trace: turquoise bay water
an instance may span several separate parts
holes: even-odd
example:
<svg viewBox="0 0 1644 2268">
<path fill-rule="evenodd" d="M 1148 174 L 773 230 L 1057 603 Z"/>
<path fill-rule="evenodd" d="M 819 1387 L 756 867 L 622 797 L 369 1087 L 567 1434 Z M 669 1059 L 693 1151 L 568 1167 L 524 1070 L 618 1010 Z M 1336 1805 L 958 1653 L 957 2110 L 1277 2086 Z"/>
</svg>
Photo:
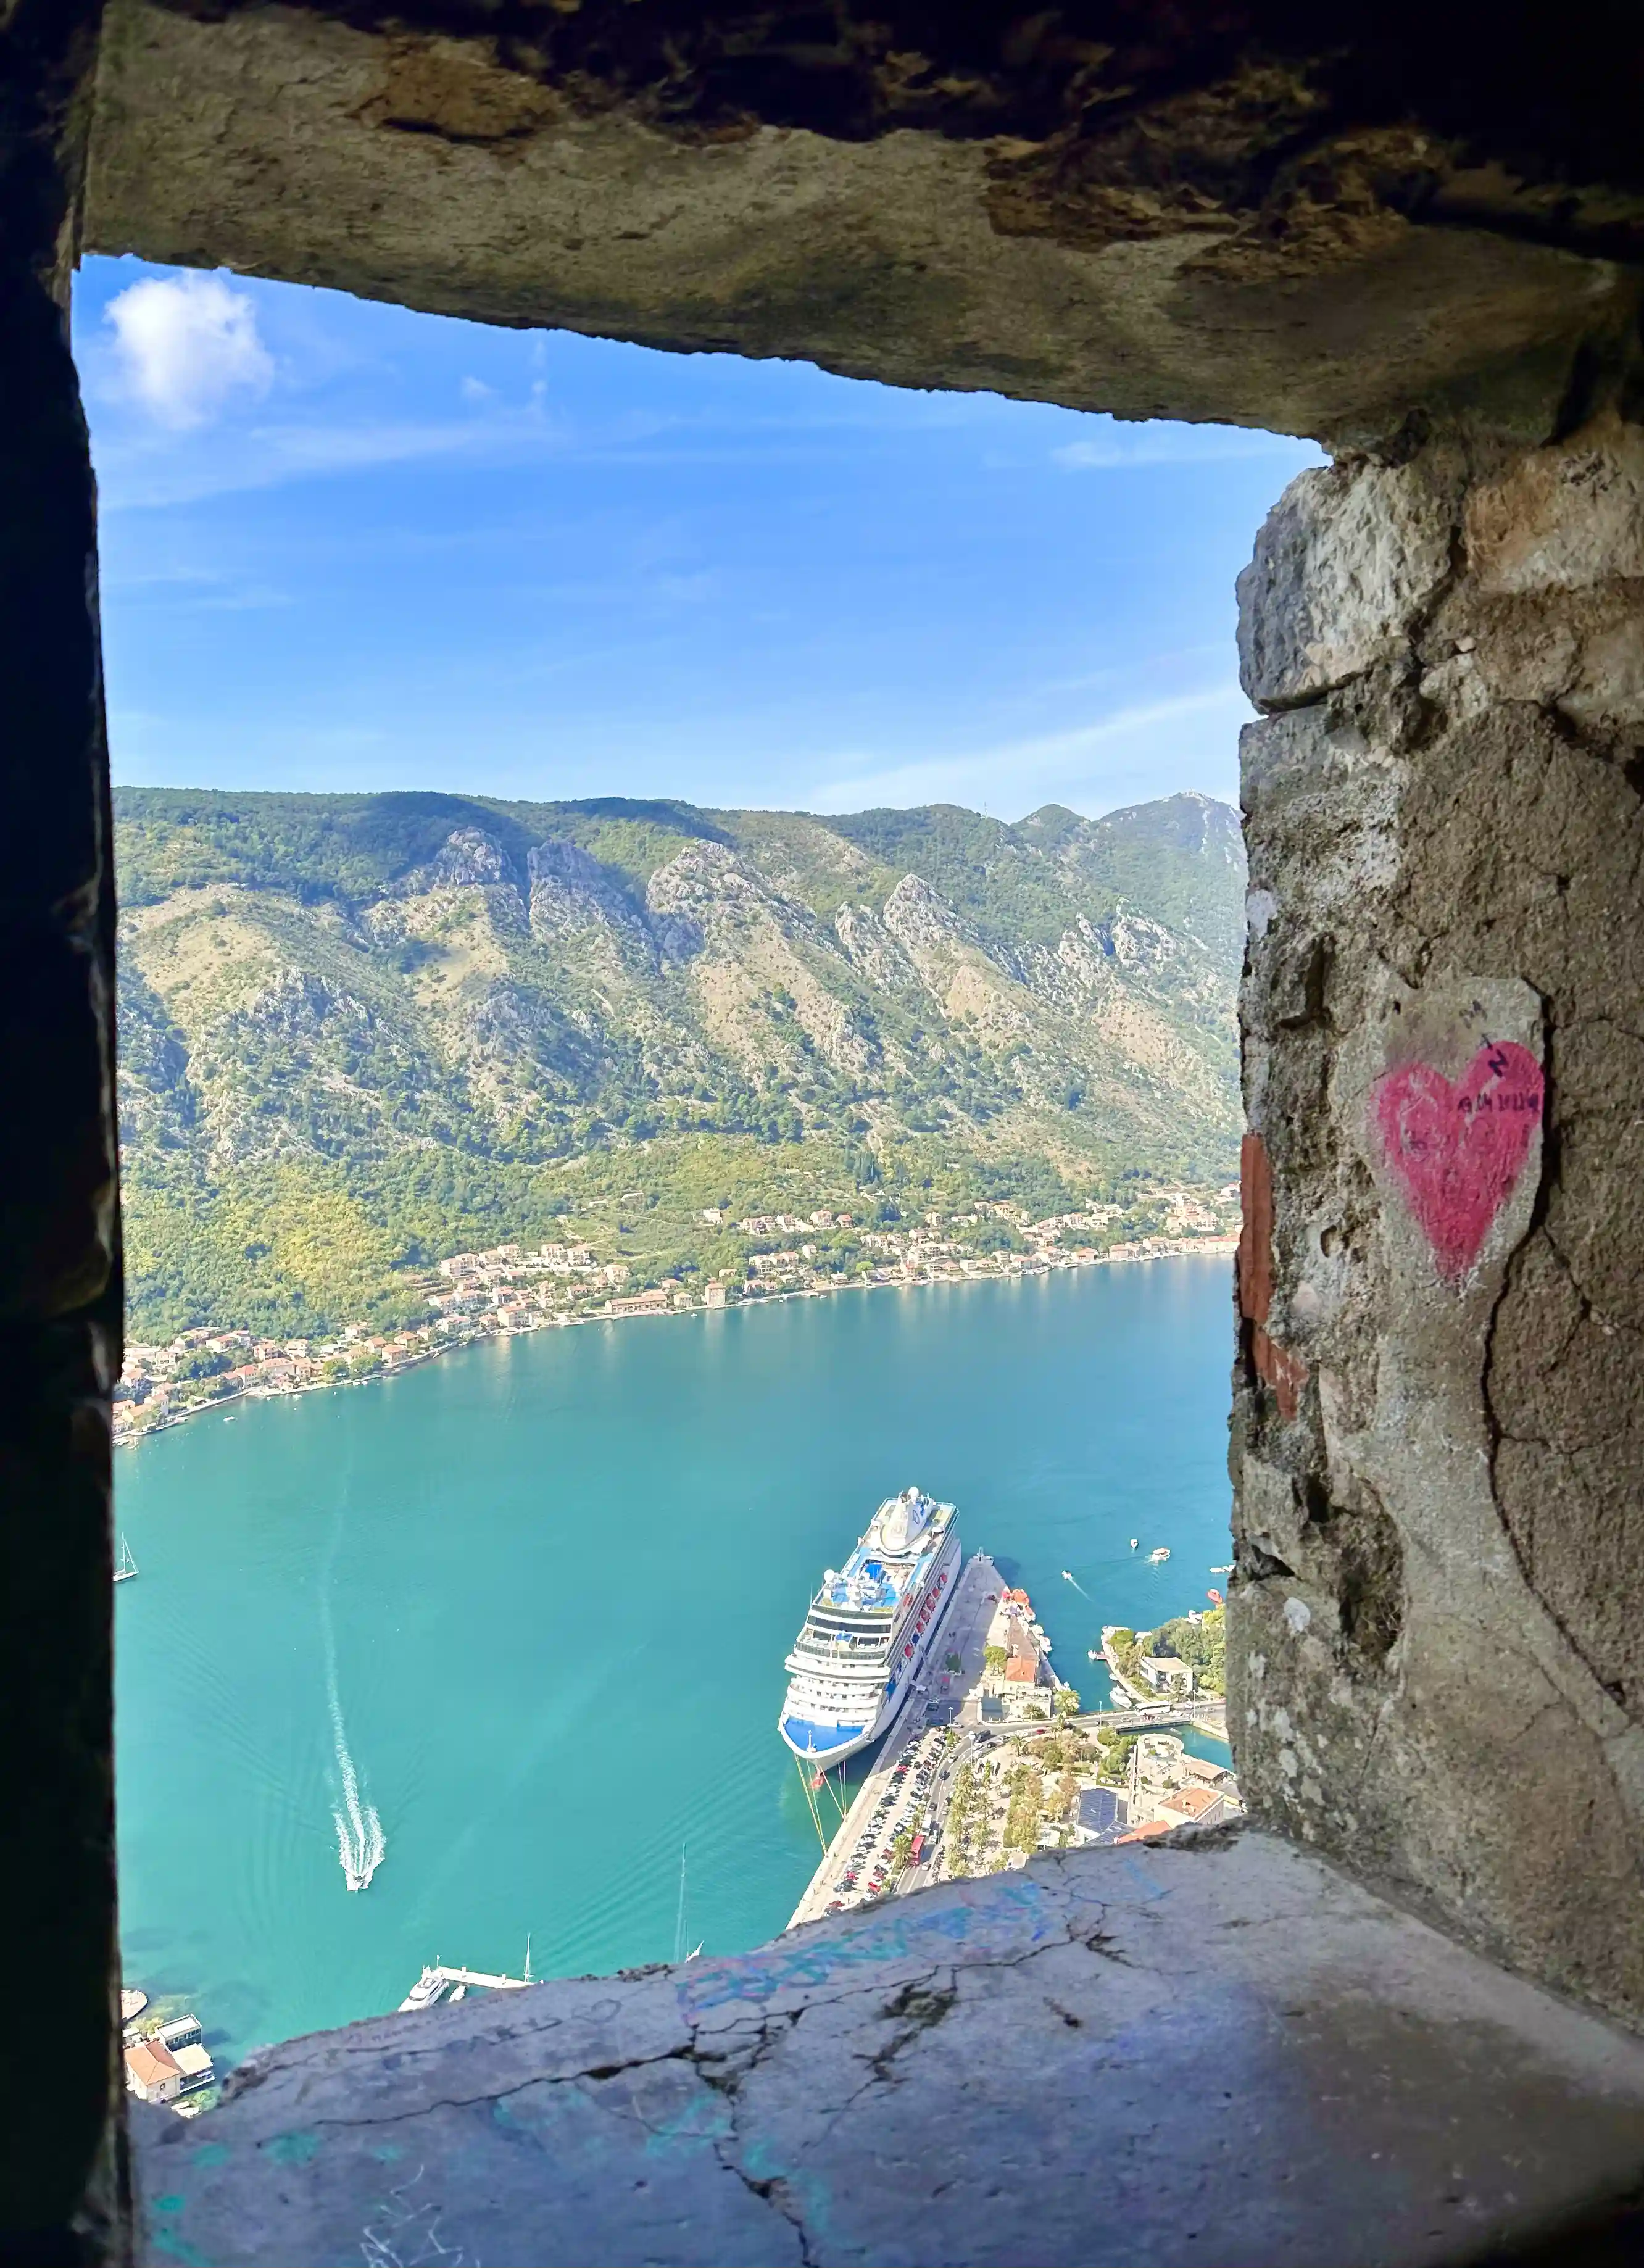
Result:
<svg viewBox="0 0 1644 2268">
<path fill-rule="evenodd" d="M 479 1346 L 387 1382 L 214 1412 L 118 1456 L 117 1513 L 143 1572 L 115 1594 L 122 1932 L 128 1981 L 188 1998 L 227 2062 L 258 2043 L 394 2008 L 429 1960 L 519 1974 L 530 1933 L 534 1974 L 582 1974 L 674 1955 L 682 1847 L 687 1854 L 685 1940 L 721 1953 L 752 1946 L 783 1928 L 817 1856 L 802 1789 L 775 1731 L 785 1653 L 822 1567 L 837 1564 L 881 1498 L 912 1480 L 960 1505 L 962 1535 L 1031 1591 L 1063 1675 L 1105 1702 L 1087 1654 L 1106 1621 L 1146 1627 L 1198 1604 L 1228 1553 L 1225 1430 L 1230 1344 L 1228 1262 L 1210 1256 L 550 1332 Z M 365 1808 L 380 1814 L 387 1856 L 366 1891 L 347 1891 L 332 1814 L 345 1806 L 336 1719 Z"/>
</svg>

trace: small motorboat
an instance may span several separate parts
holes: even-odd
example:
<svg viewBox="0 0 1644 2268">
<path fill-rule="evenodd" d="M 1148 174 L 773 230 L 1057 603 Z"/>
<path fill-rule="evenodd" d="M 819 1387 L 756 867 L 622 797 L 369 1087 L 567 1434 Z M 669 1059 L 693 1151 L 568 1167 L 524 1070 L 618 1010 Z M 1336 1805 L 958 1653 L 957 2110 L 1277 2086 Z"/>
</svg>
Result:
<svg viewBox="0 0 1644 2268">
<path fill-rule="evenodd" d="M 1158 1547 L 1148 1554 L 1149 1563 L 1156 1565 L 1163 1563 L 1170 1557 L 1170 1552 L 1168 1547 Z"/>
<path fill-rule="evenodd" d="M 1132 1551 L 1135 1551 L 1139 1547 L 1139 1539 L 1132 1537 L 1130 1541 L 1130 1548 Z"/>
</svg>

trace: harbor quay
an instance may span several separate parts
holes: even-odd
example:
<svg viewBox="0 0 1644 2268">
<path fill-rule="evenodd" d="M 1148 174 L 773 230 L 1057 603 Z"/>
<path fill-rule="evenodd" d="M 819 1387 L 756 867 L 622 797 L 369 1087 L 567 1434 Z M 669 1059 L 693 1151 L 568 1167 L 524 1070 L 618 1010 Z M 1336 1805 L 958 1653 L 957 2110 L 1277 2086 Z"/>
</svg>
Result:
<svg viewBox="0 0 1644 2268">
<path fill-rule="evenodd" d="M 874 1863 L 887 1862 L 898 1834 L 923 1835 L 917 1818 L 934 1815 L 937 1830 L 953 1751 L 947 1732 L 978 1689 L 984 1674 L 987 1638 L 1003 1584 L 988 1555 L 978 1551 L 965 1564 L 928 1651 L 926 1667 L 827 1847 L 787 1926 L 791 1929 L 838 1907 L 865 1902 Z M 862 1868 L 851 1869 L 848 1859 L 866 1842 L 868 1850 Z M 857 1879 L 844 1892 L 835 1888 L 844 1874 L 854 1873 Z M 813 1793 L 818 1803 L 829 1800 L 828 1783 Z M 921 1882 L 929 1877 L 917 1859 L 910 1862 Z M 921 1796 L 918 1777 L 931 1772 Z"/>
<path fill-rule="evenodd" d="M 1050 1730 L 1058 1718 L 1053 1703 L 1063 1684 L 1050 1666 L 1050 1643 L 1033 1616 L 1027 1594 L 1006 1586 L 988 1554 L 978 1551 L 966 1563 L 927 1651 L 925 1669 L 831 1839 L 788 1927 L 895 1892 L 907 1892 L 939 1879 L 940 1849 L 956 1777 L 978 1751 L 993 1747 L 1006 1728 Z M 829 1783 L 811 1791 L 818 1808 L 829 1800 Z"/>
<path fill-rule="evenodd" d="M 1183 1826 L 1212 1826 L 1242 1815 L 1237 1780 L 1229 1768 L 1188 1755 L 1170 1727 L 1190 1726 L 1225 1738 L 1225 1704 L 1219 1696 L 1179 1694 L 1087 1712 L 1057 1703 L 1067 1685 L 1050 1667 L 1050 1648 L 1025 1594 L 1006 1586 L 985 1552 L 967 1562 L 929 1649 L 926 1668 L 834 1833 L 787 1926 L 791 1928 L 942 1881 L 1023 1866 L 1035 1850 L 1154 1838 Z M 824 1779 L 809 1794 L 822 1824 L 831 1785 Z M 1110 1658 L 1120 1693 L 1132 1697 Z"/>
</svg>

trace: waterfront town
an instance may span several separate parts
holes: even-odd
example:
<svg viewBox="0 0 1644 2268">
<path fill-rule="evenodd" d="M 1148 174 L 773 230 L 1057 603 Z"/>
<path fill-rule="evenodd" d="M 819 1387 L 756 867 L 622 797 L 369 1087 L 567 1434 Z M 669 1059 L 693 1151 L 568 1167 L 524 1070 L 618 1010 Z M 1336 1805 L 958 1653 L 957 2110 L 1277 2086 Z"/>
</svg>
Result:
<svg viewBox="0 0 1644 2268">
<path fill-rule="evenodd" d="M 128 1442 L 239 1396 L 267 1397 L 366 1381 L 410 1367 L 473 1341 L 588 1322 L 706 1309 L 876 1287 L 985 1280 L 1232 1248 L 1237 1186 L 1211 1195 L 1174 1188 L 1154 1193 L 1161 1233 L 1132 1240 L 1111 1241 L 1118 1208 L 1105 1204 L 1035 1221 L 1020 1204 L 999 1203 L 874 1227 L 832 1209 L 728 1219 L 718 1206 L 702 1209 L 704 1226 L 736 1234 L 744 1248 L 740 1263 L 699 1282 L 674 1280 L 634 1288 L 629 1263 L 602 1257 L 591 1243 L 549 1241 L 530 1251 L 514 1242 L 446 1258 L 414 1285 L 424 1317 L 392 1332 L 352 1323 L 334 1338 L 275 1341 L 240 1329 L 186 1330 L 165 1345 L 129 1344 L 114 1399 L 114 1439 Z M 977 1232 L 997 1233 L 999 1248 L 977 1250 Z"/>
</svg>

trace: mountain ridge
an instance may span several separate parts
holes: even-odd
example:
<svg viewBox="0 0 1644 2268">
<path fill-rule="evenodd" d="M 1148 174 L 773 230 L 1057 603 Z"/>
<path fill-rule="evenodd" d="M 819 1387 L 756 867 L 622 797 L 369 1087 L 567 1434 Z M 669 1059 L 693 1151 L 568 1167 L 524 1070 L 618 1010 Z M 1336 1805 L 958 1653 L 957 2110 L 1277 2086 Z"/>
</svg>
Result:
<svg viewBox="0 0 1644 2268">
<path fill-rule="evenodd" d="M 1052 805 L 1013 825 L 948 804 L 844 814 L 712 810 L 658 799 L 534 802 L 417 792 L 357 796 L 122 787 L 114 796 L 121 918 L 122 1095 L 135 1325 L 153 1332 L 191 1322 L 335 1325 L 343 1308 L 389 1316 L 414 1303 L 417 1271 L 483 1234 L 527 1234 L 638 1182 L 652 1235 L 627 1244 L 645 1276 L 711 1265 L 690 1200 L 724 1182 L 758 1211 L 790 1184 L 821 1204 L 866 1189 L 875 1203 L 1037 1189 L 1049 1204 L 1131 1178 L 1210 1181 L 1231 1170 L 1238 1128 L 1235 1003 L 1244 879 L 1236 814 L 1189 793 L 1089 820 Z"/>
</svg>

